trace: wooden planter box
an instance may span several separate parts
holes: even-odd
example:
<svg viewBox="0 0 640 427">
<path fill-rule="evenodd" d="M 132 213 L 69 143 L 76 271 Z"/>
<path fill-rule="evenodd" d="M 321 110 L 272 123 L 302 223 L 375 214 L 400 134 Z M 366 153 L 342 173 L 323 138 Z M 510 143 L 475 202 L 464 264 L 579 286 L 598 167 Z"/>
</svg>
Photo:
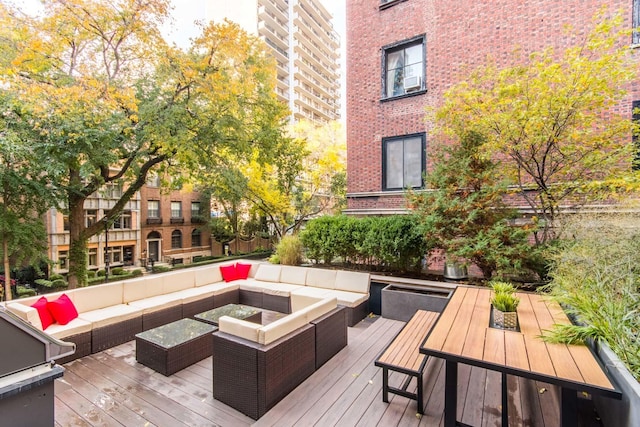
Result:
<svg viewBox="0 0 640 427">
<path fill-rule="evenodd" d="M 442 312 L 451 295 L 451 290 L 410 285 L 390 284 L 383 289 L 381 293 L 381 315 L 386 318 L 408 322 L 418 309 L 436 312 Z"/>
<path fill-rule="evenodd" d="M 634 378 L 626 367 L 613 352 L 608 345 L 603 343 L 595 346 L 595 351 L 602 362 L 604 368 L 607 373 L 620 389 L 622 393 L 622 400 L 617 400 L 596 396 L 593 397 L 594 403 L 599 414 L 605 426 L 628 427 L 635 427 L 640 426 L 640 383 Z"/>
</svg>

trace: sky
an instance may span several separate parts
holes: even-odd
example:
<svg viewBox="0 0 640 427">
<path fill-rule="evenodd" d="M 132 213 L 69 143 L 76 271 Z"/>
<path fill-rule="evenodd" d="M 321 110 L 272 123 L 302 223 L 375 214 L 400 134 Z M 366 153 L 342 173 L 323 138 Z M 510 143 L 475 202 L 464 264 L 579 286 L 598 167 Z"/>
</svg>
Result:
<svg viewBox="0 0 640 427">
<path fill-rule="evenodd" d="M 172 41 L 182 47 L 187 47 L 190 37 L 196 36 L 195 27 L 192 25 L 195 20 L 202 19 L 201 13 L 203 0 L 171 0 L 174 7 L 172 13 L 173 23 L 176 28 L 171 30 L 167 27 L 164 31 L 167 40 Z M 333 24 L 334 28 L 339 35 L 341 44 L 340 58 L 341 72 L 341 121 L 345 124 L 346 100 L 346 30 L 345 19 L 346 11 L 345 0 L 319 0 L 334 17 Z M 42 8 L 41 0 L 0 0 L 4 3 L 14 3 L 19 4 L 22 9 L 28 13 L 32 13 L 36 12 Z"/>
</svg>

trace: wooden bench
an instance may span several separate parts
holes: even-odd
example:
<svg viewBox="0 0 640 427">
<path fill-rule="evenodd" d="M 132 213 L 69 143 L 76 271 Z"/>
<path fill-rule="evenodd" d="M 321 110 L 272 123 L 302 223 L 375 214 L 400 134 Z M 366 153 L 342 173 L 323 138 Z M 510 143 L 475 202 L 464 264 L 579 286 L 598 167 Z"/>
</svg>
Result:
<svg viewBox="0 0 640 427">
<path fill-rule="evenodd" d="M 382 396 L 385 403 L 389 402 L 388 394 L 391 393 L 416 400 L 418 408 L 418 413 L 423 414 L 424 410 L 423 392 L 424 386 L 423 374 L 427 360 L 427 356 L 419 352 L 420 346 L 438 318 L 440 313 L 422 310 L 418 310 L 375 361 L 375 366 L 383 367 L 383 381 Z M 389 386 L 389 371 L 399 372 L 408 376 L 401 388 Z M 417 393 L 406 391 L 413 376 L 417 381 Z"/>
</svg>

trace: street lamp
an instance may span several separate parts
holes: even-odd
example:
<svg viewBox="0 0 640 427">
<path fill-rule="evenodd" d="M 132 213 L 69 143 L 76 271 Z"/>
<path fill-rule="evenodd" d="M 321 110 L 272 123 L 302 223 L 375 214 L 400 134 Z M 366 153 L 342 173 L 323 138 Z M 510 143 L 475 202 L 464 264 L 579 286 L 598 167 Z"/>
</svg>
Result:
<svg viewBox="0 0 640 427">
<path fill-rule="evenodd" d="M 108 282 L 109 272 L 109 265 L 110 255 L 108 249 L 108 221 L 106 217 L 103 219 L 105 231 L 105 252 L 104 250 L 105 256 L 105 282 Z"/>
</svg>

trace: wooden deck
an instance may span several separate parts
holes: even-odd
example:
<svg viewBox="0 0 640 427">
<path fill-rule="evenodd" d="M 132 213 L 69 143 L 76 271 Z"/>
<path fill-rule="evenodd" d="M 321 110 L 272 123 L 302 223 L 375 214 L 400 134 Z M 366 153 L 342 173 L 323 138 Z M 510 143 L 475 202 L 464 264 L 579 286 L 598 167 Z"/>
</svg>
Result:
<svg viewBox="0 0 640 427">
<path fill-rule="evenodd" d="M 212 365 L 210 357 L 169 377 L 165 377 L 135 362 L 134 341 L 66 364 L 64 377 L 56 382 L 55 417 L 58 426 L 244 426 L 334 425 L 345 426 L 442 426 L 444 404 L 444 372 L 442 360 L 430 359 L 425 373 L 430 379 L 425 394 L 428 400 L 425 415 L 417 416 L 416 402 L 393 394 L 389 404 L 381 402 L 382 369 L 374 366 L 374 360 L 386 345 L 400 330 L 405 323 L 381 318 L 365 320 L 349 330 L 349 345 L 345 348 L 257 422 L 212 398 Z M 473 426 L 498 426 L 500 421 L 500 374 L 461 364 L 459 371 L 458 420 Z M 559 390 L 555 387 L 509 376 L 509 402 L 510 426 L 557 426 L 559 417 L 558 398 Z M 585 427 L 601 427 L 587 399 L 579 399 L 581 408 L 579 425 Z M 405 376 L 393 373 L 389 382 L 398 387 Z"/>
</svg>

